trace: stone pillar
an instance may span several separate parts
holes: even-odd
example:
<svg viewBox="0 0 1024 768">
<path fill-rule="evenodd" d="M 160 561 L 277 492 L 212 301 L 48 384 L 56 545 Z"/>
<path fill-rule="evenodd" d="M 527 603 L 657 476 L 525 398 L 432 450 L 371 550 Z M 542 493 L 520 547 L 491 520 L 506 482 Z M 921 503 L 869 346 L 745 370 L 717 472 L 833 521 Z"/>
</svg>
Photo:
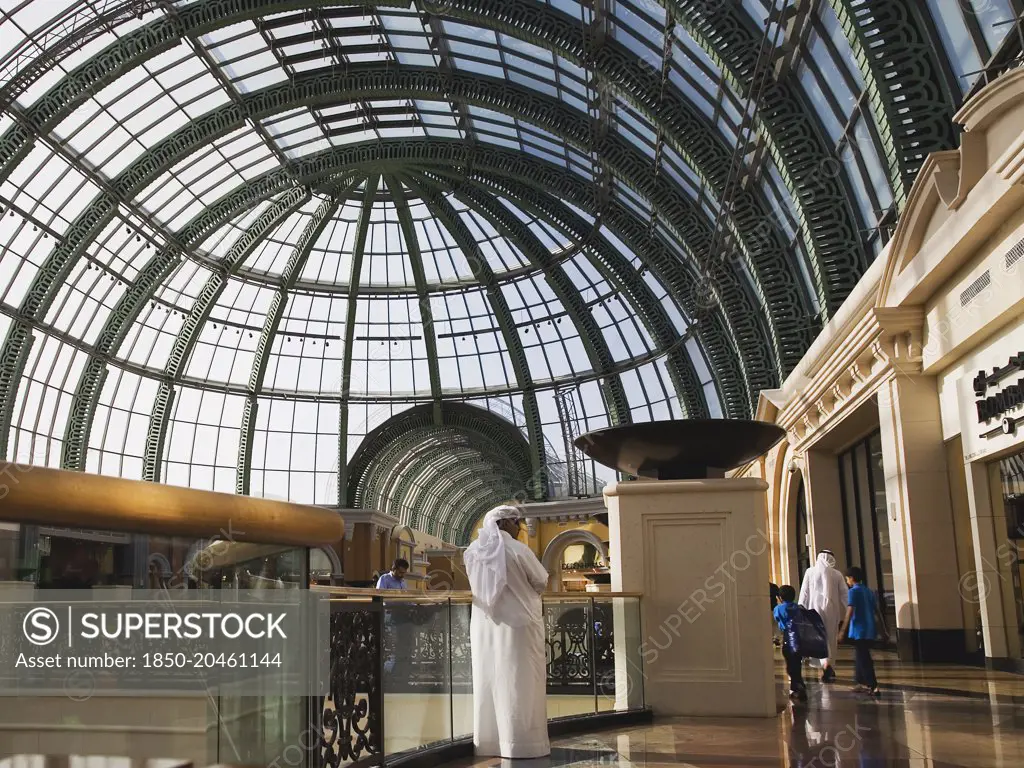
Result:
<svg viewBox="0 0 1024 768">
<path fill-rule="evenodd" d="M 970 514 L 977 571 L 960 580 L 960 593 L 964 599 L 979 606 L 981 623 L 986 657 L 992 659 L 1020 658 L 1020 637 L 1016 623 L 1016 611 L 1011 568 L 1015 559 L 1012 548 L 1007 541 L 1007 521 L 1002 509 L 993 503 L 992 490 L 995 470 L 982 460 L 965 464 Z"/>
<path fill-rule="evenodd" d="M 899 374 L 885 383 L 878 394 L 878 404 L 893 574 L 900 659 L 907 661 L 956 662 L 965 657 L 963 618 L 958 596 L 957 553 L 937 387 L 935 378 L 912 374 Z"/>
<path fill-rule="evenodd" d="M 643 671 L 643 660 L 640 650 L 642 644 L 641 625 L 642 613 L 635 601 L 627 598 L 612 598 L 613 630 L 615 711 L 623 711 L 641 708 L 644 704 L 645 681 Z"/>
<path fill-rule="evenodd" d="M 620 482 L 604 489 L 609 518 L 613 590 L 643 592 L 640 655 L 643 664 L 646 703 L 659 715 L 776 716 L 773 652 L 768 618 L 769 543 L 766 527 L 766 483 L 758 478 Z M 632 659 L 628 648 L 617 648 L 617 659 Z"/>
</svg>

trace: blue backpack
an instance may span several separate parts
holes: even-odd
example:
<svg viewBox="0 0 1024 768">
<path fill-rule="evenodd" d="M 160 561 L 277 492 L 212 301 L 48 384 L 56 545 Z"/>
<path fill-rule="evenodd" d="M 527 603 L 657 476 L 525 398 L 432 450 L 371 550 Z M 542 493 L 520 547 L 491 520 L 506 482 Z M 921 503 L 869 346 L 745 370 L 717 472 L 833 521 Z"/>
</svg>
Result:
<svg viewBox="0 0 1024 768">
<path fill-rule="evenodd" d="M 785 633 L 787 646 L 791 652 L 806 658 L 823 659 L 829 656 L 827 637 L 823 621 L 816 611 L 797 606 L 793 614 L 793 619 Z"/>
</svg>

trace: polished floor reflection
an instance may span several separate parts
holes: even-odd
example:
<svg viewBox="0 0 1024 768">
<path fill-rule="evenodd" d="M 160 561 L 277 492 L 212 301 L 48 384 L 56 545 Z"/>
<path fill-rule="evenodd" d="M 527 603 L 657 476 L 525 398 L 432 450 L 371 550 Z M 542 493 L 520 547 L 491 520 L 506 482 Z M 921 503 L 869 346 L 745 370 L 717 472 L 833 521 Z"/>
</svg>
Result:
<svg viewBox="0 0 1024 768">
<path fill-rule="evenodd" d="M 882 657 L 878 665 L 884 692 L 876 700 L 851 690 L 852 663 L 844 659 L 839 664 L 840 683 L 830 686 L 812 683 L 808 704 L 795 706 L 780 699 L 780 716 L 765 720 L 704 718 L 662 719 L 649 726 L 555 740 L 551 758 L 539 760 L 472 759 L 453 764 L 459 768 L 585 768 L 589 766 L 727 768 L 753 767 L 806 768 L 866 767 L 975 768 L 1019 768 L 1024 765 L 1024 678 L 967 667 L 906 665 Z"/>
</svg>

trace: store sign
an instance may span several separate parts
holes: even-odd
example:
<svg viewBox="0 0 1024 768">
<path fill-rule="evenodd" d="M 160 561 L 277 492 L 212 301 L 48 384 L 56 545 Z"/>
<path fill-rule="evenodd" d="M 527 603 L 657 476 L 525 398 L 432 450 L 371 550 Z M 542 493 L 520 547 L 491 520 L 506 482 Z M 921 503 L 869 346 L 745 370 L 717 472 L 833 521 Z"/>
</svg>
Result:
<svg viewBox="0 0 1024 768">
<path fill-rule="evenodd" d="M 973 387 L 976 398 L 976 411 L 979 424 L 984 424 L 994 419 L 1001 418 L 1000 427 L 985 434 L 986 437 L 1000 433 L 1013 434 L 1019 421 L 1024 419 L 1006 415 L 1024 404 L 1024 376 L 1005 386 L 1004 382 L 1014 374 L 1024 372 L 1024 351 L 1010 357 L 1008 364 L 989 373 L 981 370 L 973 381 Z M 989 390 L 994 388 L 1000 390 L 990 395 Z"/>
</svg>

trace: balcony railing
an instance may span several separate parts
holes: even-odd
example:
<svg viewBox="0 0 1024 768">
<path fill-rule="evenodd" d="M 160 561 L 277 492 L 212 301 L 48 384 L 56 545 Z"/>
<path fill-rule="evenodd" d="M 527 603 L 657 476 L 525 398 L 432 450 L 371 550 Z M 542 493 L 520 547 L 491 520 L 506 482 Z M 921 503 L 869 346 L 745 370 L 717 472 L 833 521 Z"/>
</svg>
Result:
<svg viewBox="0 0 1024 768">
<path fill-rule="evenodd" d="M 330 694 L 316 705 L 310 727 L 319 735 L 318 768 L 374 766 L 471 737 L 473 716 L 470 636 L 471 598 L 468 593 L 449 592 L 441 595 L 330 588 L 331 602 L 330 641 Z M 642 663 L 639 651 L 640 597 L 634 594 L 595 593 L 584 595 L 547 594 L 542 601 L 547 653 L 548 720 L 644 709 Z"/>
</svg>

